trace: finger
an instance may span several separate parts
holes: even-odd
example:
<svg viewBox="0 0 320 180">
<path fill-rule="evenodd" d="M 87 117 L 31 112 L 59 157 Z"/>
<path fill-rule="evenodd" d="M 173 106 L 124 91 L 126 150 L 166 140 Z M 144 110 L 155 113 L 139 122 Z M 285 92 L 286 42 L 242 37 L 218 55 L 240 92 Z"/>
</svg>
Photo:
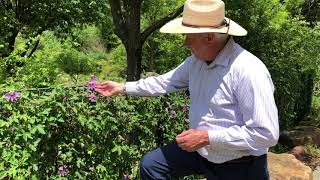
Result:
<svg viewBox="0 0 320 180">
<path fill-rule="evenodd" d="M 182 137 L 188 135 L 190 132 L 190 130 L 185 130 L 187 131 L 184 131 L 181 133 L 176 136 L 178 137 Z"/>
<path fill-rule="evenodd" d="M 176 140 L 178 140 L 180 142 L 186 142 L 187 141 L 189 137 L 189 133 L 186 133 L 184 132 L 176 136 Z"/>
<path fill-rule="evenodd" d="M 178 137 L 177 135 L 176 140 L 176 142 L 179 144 L 183 143 L 184 141 L 185 143 L 185 139 L 182 137 Z"/>
<path fill-rule="evenodd" d="M 106 90 L 108 88 L 104 87 L 97 87 L 97 86 L 93 89 L 96 90 L 101 90 L 99 91 L 103 90 Z"/>
<path fill-rule="evenodd" d="M 109 81 L 105 81 L 101 83 L 96 83 L 97 86 L 109 86 L 113 83 L 115 82 Z"/>
<path fill-rule="evenodd" d="M 101 89 L 105 88 L 109 86 L 107 83 L 100 83 L 102 84 L 97 84 L 96 83 L 95 88 L 100 88 Z"/>
<path fill-rule="evenodd" d="M 110 96 L 110 93 L 105 91 L 101 89 L 96 89 L 94 90 L 104 96 Z"/>
</svg>

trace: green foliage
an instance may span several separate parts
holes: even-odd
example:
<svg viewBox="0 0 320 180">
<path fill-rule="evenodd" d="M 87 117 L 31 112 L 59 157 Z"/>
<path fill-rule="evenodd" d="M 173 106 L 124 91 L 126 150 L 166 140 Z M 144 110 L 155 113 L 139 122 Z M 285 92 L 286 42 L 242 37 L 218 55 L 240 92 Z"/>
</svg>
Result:
<svg viewBox="0 0 320 180">
<path fill-rule="evenodd" d="M 148 39 L 146 43 L 143 50 L 143 59 L 142 64 L 143 62 L 144 71 L 149 72 L 156 72 L 160 74 L 168 71 L 174 68 L 179 64 L 183 62 L 183 61 L 189 54 L 188 50 L 183 46 L 184 42 L 184 36 L 180 35 L 162 34 L 157 32 L 152 35 L 152 38 Z"/>
<path fill-rule="evenodd" d="M 0 6 L 0 25 L 1 23 L 0 30 L 0 57 L 2 57 L 4 55 L 9 53 L 9 42 L 6 40 L 10 39 L 8 38 L 13 35 L 12 32 L 12 31 L 14 27 L 19 25 L 19 22 L 15 19 L 13 11 L 5 11 L 1 5 Z"/>
<path fill-rule="evenodd" d="M 47 87 L 56 83 L 57 80 L 61 71 L 58 66 L 55 62 L 59 55 L 64 49 L 59 39 L 54 36 L 52 32 L 46 30 L 39 39 L 40 43 L 37 52 L 31 57 L 27 59 L 19 74 L 14 80 L 17 81 L 23 82 L 25 87 Z"/>
<path fill-rule="evenodd" d="M 95 26 L 89 26 L 89 25 L 85 27 L 80 29 L 81 28 L 74 28 L 71 34 L 73 45 L 75 47 L 82 51 L 87 53 L 92 52 L 94 53 L 102 51 L 102 52 L 106 51 L 103 49 L 105 48 L 101 37 L 101 30 Z"/>
<path fill-rule="evenodd" d="M 308 116 L 308 120 L 310 121 L 305 122 L 309 125 L 311 125 L 319 127 L 320 125 L 320 73 L 319 75 L 320 69 L 318 69 L 317 75 L 315 79 L 314 89 L 313 89 L 312 106 L 310 116 Z"/>
<path fill-rule="evenodd" d="M 306 153 L 310 155 L 315 158 L 319 158 L 320 156 L 320 149 L 314 145 L 308 144 L 304 146 L 305 148 Z"/>
<path fill-rule="evenodd" d="M 286 0 L 284 4 L 286 8 L 293 16 L 297 16 L 301 15 L 303 3 L 306 1 L 303 0 Z"/>
<path fill-rule="evenodd" d="M 58 56 L 57 61 L 58 66 L 66 73 L 69 74 L 73 81 L 76 82 L 78 81 L 78 76 L 81 74 L 88 74 L 93 72 L 95 71 L 93 70 L 98 68 L 95 66 L 93 58 L 84 53 L 71 48 L 66 47 L 66 49 Z"/>
<path fill-rule="evenodd" d="M 175 140 L 175 135 L 187 128 L 186 118 L 188 113 L 183 111 L 183 106 L 186 102 L 183 93 L 169 96 L 146 98 L 140 98 L 124 96 L 117 96 L 110 98 L 98 97 L 97 102 L 90 102 L 87 96 L 91 94 L 84 87 L 73 89 L 59 88 L 44 92 L 37 91 L 33 92 L 22 92 L 22 97 L 16 102 L 8 102 L 2 97 L 0 101 L 0 177 L 8 177 L 14 179 L 20 178 L 55 179 L 59 178 L 58 169 L 67 164 L 68 170 L 64 178 L 71 179 L 120 179 L 124 173 L 128 172 L 133 179 L 138 179 L 137 171 L 140 158 L 146 152 L 160 145 Z M 176 111 L 177 117 L 170 117 L 170 111 Z"/>
<path fill-rule="evenodd" d="M 319 97 L 320 97 L 320 69 L 317 70 L 316 80 L 315 78 L 314 92 L 314 96 Z"/>
<path fill-rule="evenodd" d="M 16 50 L 7 57 L 5 58 L 1 58 L 0 68 L 1 76 L 2 78 L 0 79 L 1 81 L 2 82 L 8 78 L 15 78 L 20 75 L 20 72 L 22 68 L 26 62 L 27 61 L 26 57 L 22 57 L 18 55 L 16 55 L 20 53 L 20 50 Z"/>
<path fill-rule="evenodd" d="M 106 15 L 105 18 L 101 19 L 101 21 L 97 24 L 97 27 L 99 27 L 102 39 L 105 46 L 109 51 L 121 44 L 121 41 L 115 33 L 114 30 L 113 22 L 111 12 L 109 11 L 105 11 Z M 110 8 L 109 5 L 108 8 Z"/>
<path fill-rule="evenodd" d="M 127 62 L 126 57 L 126 51 L 123 45 L 120 45 L 110 51 L 107 57 L 107 61 L 105 63 L 106 65 L 102 68 L 104 68 L 103 71 L 104 72 L 110 76 L 122 77 L 123 78 L 125 77 L 126 73 Z"/>
<path fill-rule="evenodd" d="M 73 33 L 67 38 L 63 40 L 55 36 L 53 32 L 49 31 L 45 31 L 41 36 L 33 39 L 26 39 L 19 35 L 16 41 L 16 47 L 9 57 L 3 58 L 4 63 L 0 63 L 0 72 L 1 74 L 0 83 L 4 83 L 6 81 L 16 81 L 23 82 L 26 87 L 46 87 L 57 83 L 69 83 L 70 79 L 74 81 L 84 80 L 83 78 L 87 79 L 86 74 L 99 74 L 101 70 L 101 64 L 106 65 L 105 62 L 107 55 L 101 38 L 99 29 L 93 26 L 88 26 L 82 29 L 78 28 L 73 29 Z M 36 52 L 29 58 L 25 56 L 21 57 L 21 54 L 26 51 L 26 42 L 36 41 L 40 42 Z"/>
<path fill-rule="evenodd" d="M 314 27 L 320 19 L 320 5 L 319 1 L 313 0 L 305 0 L 302 9 L 302 15 L 305 17 L 306 21 L 310 22 L 311 27 Z"/>
<path fill-rule="evenodd" d="M 81 0 L 83 1 L 75 0 L 70 1 L 54 0 L 40 0 L 36 1 L 30 0 L 19 0 L 15 1 L 3 0 L 0 6 L 0 19 L 5 22 L 1 26 L 1 33 L 5 35 L 0 37 L 0 45 L 5 46 L 2 49 L 1 54 L 5 55 L 13 50 L 14 40 L 19 32 L 26 37 L 34 37 L 46 30 L 51 30 L 55 29 L 62 36 L 74 26 L 80 26 L 85 23 L 92 23 L 104 18 L 104 13 L 109 10 L 105 1 L 95 0 L 96 1 L 88 0 Z"/>
<path fill-rule="evenodd" d="M 143 49 L 142 60 L 143 72 L 155 72 L 160 74 L 172 69 L 176 66 L 182 62 L 187 55 L 187 50 L 183 47 L 184 41 L 184 37 L 180 35 L 173 35 L 160 33 L 159 31 L 155 31 L 147 40 L 144 45 Z M 174 10 L 179 8 L 184 2 L 184 0 L 174 1 L 163 0 L 155 2 L 148 0 L 144 0 L 142 8 L 142 29 L 144 29 L 152 24 L 152 23 L 168 14 Z M 152 16 L 149 15 L 152 14 Z"/>
<path fill-rule="evenodd" d="M 285 153 L 289 151 L 290 149 L 287 147 L 283 145 L 279 144 L 277 144 L 277 145 L 270 148 L 269 151 L 275 153 L 279 154 L 280 153 Z"/>
</svg>

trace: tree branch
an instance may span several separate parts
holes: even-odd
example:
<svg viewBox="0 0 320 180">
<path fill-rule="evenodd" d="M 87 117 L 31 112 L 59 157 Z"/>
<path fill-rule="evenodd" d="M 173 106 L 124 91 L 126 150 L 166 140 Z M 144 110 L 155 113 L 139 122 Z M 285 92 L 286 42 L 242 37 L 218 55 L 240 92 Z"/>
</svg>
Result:
<svg viewBox="0 0 320 180">
<path fill-rule="evenodd" d="M 28 56 L 28 58 L 30 58 L 36 50 L 38 47 L 40 41 L 40 37 L 36 42 L 35 46 L 33 48 Z"/>
<path fill-rule="evenodd" d="M 127 25 L 130 30 L 130 33 L 136 34 L 140 35 L 140 31 L 141 13 L 141 6 L 142 0 L 130 0 L 130 4 L 128 4 L 130 8 L 129 7 L 130 11 L 129 17 L 128 15 L 127 17 L 128 20 Z"/>
<path fill-rule="evenodd" d="M 141 36 L 141 41 L 142 43 L 146 40 L 149 35 L 157 29 L 161 27 L 171 20 L 175 18 L 180 15 L 183 11 L 183 7 L 185 6 L 182 6 L 178 8 L 175 12 L 171 13 L 165 17 L 164 17 L 161 19 L 157 21 L 150 26 L 145 30 L 144 31 Z"/>
</svg>

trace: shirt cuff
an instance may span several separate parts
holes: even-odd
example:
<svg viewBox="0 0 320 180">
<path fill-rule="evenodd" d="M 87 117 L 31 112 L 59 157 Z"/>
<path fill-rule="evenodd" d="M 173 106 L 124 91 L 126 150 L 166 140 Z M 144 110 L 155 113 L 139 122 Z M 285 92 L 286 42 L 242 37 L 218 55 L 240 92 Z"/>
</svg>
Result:
<svg viewBox="0 0 320 180">
<path fill-rule="evenodd" d="M 211 130 L 209 130 L 208 133 L 209 141 L 210 145 L 216 144 L 220 144 L 224 142 L 225 142 L 225 135 L 223 131 Z"/>
<path fill-rule="evenodd" d="M 133 94 L 134 94 L 138 92 L 136 89 L 137 85 L 136 87 L 137 82 L 126 82 L 124 85 L 125 93 L 130 94 L 128 95 Z"/>
</svg>

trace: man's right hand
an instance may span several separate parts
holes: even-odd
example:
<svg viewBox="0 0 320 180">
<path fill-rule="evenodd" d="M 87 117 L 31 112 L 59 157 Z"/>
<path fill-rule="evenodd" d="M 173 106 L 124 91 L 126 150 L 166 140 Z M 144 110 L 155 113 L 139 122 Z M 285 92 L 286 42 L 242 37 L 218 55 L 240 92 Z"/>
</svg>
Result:
<svg viewBox="0 0 320 180">
<path fill-rule="evenodd" d="M 102 83 L 97 83 L 95 87 L 95 91 L 99 92 L 101 95 L 106 96 L 110 96 L 115 95 L 120 93 L 124 93 L 124 85 L 123 83 L 119 83 L 111 81 L 107 81 Z"/>
</svg>

